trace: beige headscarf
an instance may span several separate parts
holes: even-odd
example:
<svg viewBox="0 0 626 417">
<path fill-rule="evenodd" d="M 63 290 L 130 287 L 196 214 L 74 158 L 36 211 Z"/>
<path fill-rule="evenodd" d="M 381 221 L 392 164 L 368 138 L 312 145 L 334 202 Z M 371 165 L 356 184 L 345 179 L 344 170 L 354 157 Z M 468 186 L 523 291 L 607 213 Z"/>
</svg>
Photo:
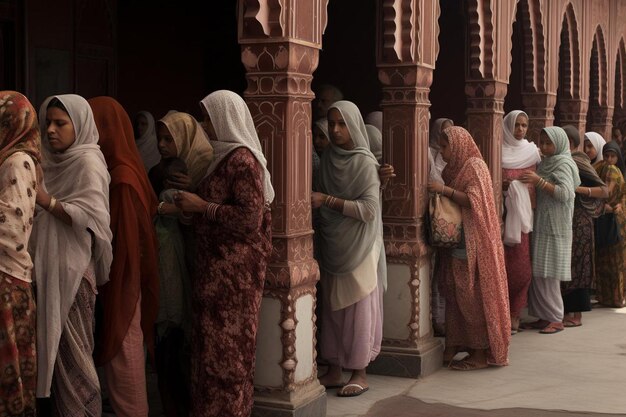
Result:
<svg viewBox="0 0 626 417">
<path fill-rule="evenodd" d="M 219 165 L 222 160 L 234 150 L 240 147 L 245 147 L 251 151 L 263 169 L 263 182 L 265 203 L 269 204 L 273 201 L 275 194 L 271 181 L 271 177 L 267 167 L 267 161 L 263 153 L 249 109 L 242 97 L 231 91 L 225 90 L 218 90 L 205 97 L 199 104 L 208 112 L 218 140 L 210 142 L 215 150 L 215 157 L 205 174 L 209 176 Z"/>
<path fill-rule="evenodd" d="M 187 113 L 177 112 L 170 112 L 158 121 L 166 126 L 173 138 L 178 152 L 177 157 L 183 160 L 187 165 L 191 179 L 191 191 L 195 190 L 200 182 L 204 177 L 208 167 L 213 159 L 213 149 L 205 132 L 197 120 Z"/>
<path fill-rule="evenodd" d="M 77 95 L 54 96 L 60 100 L 68 112 L 73 124 L 76 138 L 74 143 L 64 152 L 56 153 L 50 148 L 47 134 L 46 119 L 48 104 L 54 97 L 47 98 L 42 104 L 39 115 L 42 138 L 44 185 L 48 192 L 55 197 L 72 220 L 72 225 L 67 225 L 46 211 L 40 210 L 36 216 L 30 241 L 30 251 L 33 255 L 35 278 L 37 285 L 37 344 L 38 366 L 37 397 L 49 397 L 52 376 L 62 330 L 83 277 L 92 259 L 98 286 L 108 282 L 112 256 L 112 233 L 110 229 L 109 202 L 109 186 L 110 178 L 105 160 L 97 142 L 99 137 L 91 108 L 85 99 Z"/>
</svg>

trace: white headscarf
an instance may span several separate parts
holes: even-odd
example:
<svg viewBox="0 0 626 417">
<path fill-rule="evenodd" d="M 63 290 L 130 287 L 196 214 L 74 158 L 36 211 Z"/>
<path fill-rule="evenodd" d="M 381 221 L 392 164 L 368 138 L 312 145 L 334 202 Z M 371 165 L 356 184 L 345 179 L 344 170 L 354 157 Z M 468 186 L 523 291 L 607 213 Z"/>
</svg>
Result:
<svg viewBox="0 0 626 417">
<path fill-rule="evenodd" d="M 382 132 L 374 125 L 367 124 L 365 125 L 368 137 L 368 141 L 370 150 L 374 155 L 379 163 L 383 162 L 382 161 L 383 155 Z"/>
<path fill-rule="evenodd" d="M 76 140 L 65 152 L 55 153 L 49 145 L 46 122 L 48 104 L 54 97 L 47 98 L 42 105 L 39 114 L 42 136 L 43 166 L 45 187 L 50 194 L 55 197 L 72 220 L 72 226 L 67 225 L 46 211 L 40 209 L 36 217 L 30 242 L 30 250 L 33 255 L 37 288 L 37 344 L 38 366 L 37 397 L 49 397 L 52 375 L 62 330 L 85 272 L 92 260 L 98 286 L 108 282 L 112 256 L 109 204 L 109 188 L 110 178 L 105 160 L 97 143 L 99 137 L 91 108 L 85 99 L 76 95 L 54 96 L 60 100 L 67 110 L 73 124 Z"/>
<path fill-rule="evenodd" d="M 381 133 L 383 130 L 383 112 L 381 111 L 375 111 L 367 114 L 364 121 L 365 121 L 366 125 L 371 125 L 375 126 Z"/>
<path fill-rule="evenodd" d="M 147 119 L 148 126 L 143 135 L 136 139 L 136 144 L 146 170 L 148 171 L 160 162 L 161 156 L 158 149 L 155 119 L 152 114 L 147 111 L 140 111 L 135 118 L 135 121 L 139 115 Z"/>
<path fill-rule="evenodd" d="M 242 97 L 231 91 L 225 90 L 218 90 L 205 97 L 200 103 L 209 115 L 217 136 L 217 141 L 210 140 L 214 150 L 214 158 L 207 171 L 205 177 L 210 175 L 219 165 L 222 160 L 234 150 L 240 147 L 245 147 L 252 152 L 263 170 L 263 188 L 265 203 L 269 204 L 273 201 L 275 194 L 271 181 L 270 173 L 267 168 L 267 161 L 263 153 L 260 143 L 249 109 Z"/>
<path fill-rule="evenodd" d="M 584 135 L 585 139 L 589 140 L 592 143 L 597 153 L 596 159 L 591 162 L 594 163 L 603 160 L 603 154 L 602 152 L 603 148 L 606 143 L 605 139 L 598 133 L 594 132 L 586 132 Z"/>
<path fill-rule="evenodd" d="M 519 115 L 524 115 L 528 119 L 527 113 L 519 110 L 510 111 L 504 118 L 503 125 L 502 163 L 502 168 L 509 169 L 520 169 L 534 166 L 541 162 L 541 158 L 539 150 L 535 143 L 530 142 L 526 139 L 517 140 L 514 136 L 515 124 Z"/>
</svg>

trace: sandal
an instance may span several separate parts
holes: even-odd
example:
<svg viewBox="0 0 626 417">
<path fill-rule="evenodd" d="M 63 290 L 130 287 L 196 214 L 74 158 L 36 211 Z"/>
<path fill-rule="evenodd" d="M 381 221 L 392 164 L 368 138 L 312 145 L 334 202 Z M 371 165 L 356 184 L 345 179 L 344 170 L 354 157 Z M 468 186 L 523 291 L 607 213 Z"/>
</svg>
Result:
<svg viewBox="0 0 626 417">
<path fill-rule="evenodd" d="M 549 323 L 546 327 L 539 331 L 540 334 L 554 334 L 560 332 L 564 330 L 564 326 L 563 323 Z"/>
<path fill-rule="evenodd" d="M 337 397 L 354 397 L 359 396 L 365 392 L 369 390 L 369 387 L 363 387 L 362 385 L 354 383 L 344 385 L 337 393 Z M 346 392 L 344 391 L 348 388 L 358 388 L 358 390 L 353 392 Z"/>
<path fill-rule="evenodd" d="M 539 330 L 543 329 L 551 323 L 545 320 L 538 320 L 533 322 L 522 323 L 519 327 L 521 329 L 527 329 L 525 330 L 532 329 Z"/>
<path fill-rule="evenodd" d="M 578 327 L 582 326 L 582 322 L 573 318 L 565 318 L 563 322 L 564 326 L 564 327 L 569 328 L 574 327 Z"/>
<path fill-rule="evenodd" d="M 456 361 L 452 362 L 449 367 L 454 370 L 465 371 L 469 371 L 473 370 L 484 369 L 488 367 L 488 363 L 484 362 L 476 362 L 469 359 L 462 359 L 464 360 Z"/>
</svg>

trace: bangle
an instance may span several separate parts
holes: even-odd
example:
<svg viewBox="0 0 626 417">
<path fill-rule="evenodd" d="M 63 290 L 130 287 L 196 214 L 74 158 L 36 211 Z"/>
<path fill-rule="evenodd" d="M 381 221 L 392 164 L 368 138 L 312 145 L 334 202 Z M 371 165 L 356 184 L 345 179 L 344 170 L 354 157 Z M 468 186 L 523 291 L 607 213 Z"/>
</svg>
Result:
<svg viewBox="0 0 626 417">
<path fill-rule="evenodd" d="M 47 208 L 46 209 L 48 212 L 52 212 L 54 209 L 57 203 L 57 199 L 53 196 L 50 196 L 50 202 Z"/>
<path fill-rule="evenodd" d="M 162 201 L 158 204 L 157 211 L 157 213 L 160 215 L 164 214 L 163 213 L 163 207 L 165 203 L 166 202 Z"/>
<path fill-rule="evenodd" d="M 588 187 L 588 197 L 591 197 L 591 187 Z"/>
<path fill-rule="evenodd" d="M 219 209 L 220 205 L 215 203 L 210 202 L 208 202 L 204 213 L 207 218 L 214 221 L 216 220 L 217 210 Z"/>
<path fill-rule="evenodd" d="M 444 195 L 445 195 L 444 193 L 445 189 L 445 185 L 443 183 L 442 185 L 441 194 Z"/>
<path fill-rule="evenodd" d="M 330 202 L 332 198 L 330 195 L 326 195 L 326 197 L 324 201 L 324 205 L 328 206 L 329 208 L 330 206 Z"/>
<path fill-rule="evenodd" d="M 451 192 L 450 198 L 453 199 L 456 191 L 455 189 L 452 189 L 452 194 Z"/>
</svg>

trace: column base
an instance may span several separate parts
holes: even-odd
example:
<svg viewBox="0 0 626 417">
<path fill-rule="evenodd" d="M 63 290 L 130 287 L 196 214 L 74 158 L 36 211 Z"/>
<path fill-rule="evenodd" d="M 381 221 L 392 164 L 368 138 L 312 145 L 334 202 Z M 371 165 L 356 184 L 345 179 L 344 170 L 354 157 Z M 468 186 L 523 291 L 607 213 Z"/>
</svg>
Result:
<svg viewBox="0 0 626 417">
<path fill-rule="evenodd" d="M 254 417 L 325 417 L 327 410 L 327 399 L 326 392 L 321 386 L 314 397 L 306 400 L 299 404 L 292 403 L 280 398 L 274 398 L 270 395 L 256 396 L 251 416 Z"/>
<path fill-rule="evenodd" d="M 434 373 L 442 368 L 443 356 L 443 345 L 440 340 L 433 338 L 423 344 L 418 348 L 400 348 L 387 346 L 383 346 L 381 351 L 376 360 L 371 363 L 367 369 L 367 373 L 382 375 L 410 378 L 415 378 L 424 377 Z"/>
</svg>

